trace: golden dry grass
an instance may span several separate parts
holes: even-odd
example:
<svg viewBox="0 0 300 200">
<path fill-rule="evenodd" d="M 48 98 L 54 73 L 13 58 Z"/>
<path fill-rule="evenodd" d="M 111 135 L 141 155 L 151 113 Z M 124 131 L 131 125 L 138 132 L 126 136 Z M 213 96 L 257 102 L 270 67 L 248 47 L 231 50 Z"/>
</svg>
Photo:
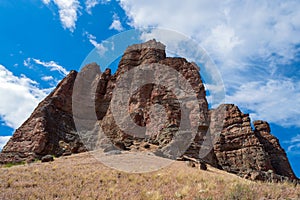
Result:
<svg viewBox="0 0 300 200">
<path fill-rule="evenodd" d="M 0 199 L 88 199 L 152 199 L 154 200 L 165 199 L 235 199 L 239 200 L 246 199 L 300 199 L 300 186 L 295 186 L 289 183 L 264 183 L 248 181 L 231 174 L 209 167 L 207 171 L 202 171 L 196 168 L 187 167 L 184 162 L 176 162 L 165 168 L 154 172 L 146 173 L 128 173 L 114 170 L 103 165 L 88 153 L 83 153 L 67 157 L 57 158 L 54 162 L 48 163 L 42 163 L 38 162 L 27 165 L 15 166 L 8 168 L 4 167 L 0 168 Z"/>
</svg>

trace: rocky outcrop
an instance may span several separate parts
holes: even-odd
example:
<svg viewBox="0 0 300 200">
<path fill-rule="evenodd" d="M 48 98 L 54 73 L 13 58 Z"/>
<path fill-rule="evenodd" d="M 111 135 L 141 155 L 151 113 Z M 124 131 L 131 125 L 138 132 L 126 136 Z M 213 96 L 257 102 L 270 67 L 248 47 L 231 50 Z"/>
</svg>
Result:
<svg viewBox="0 0 300 200">
<path fill-rule="evenodd" d="M 279 142 L 274 136 L 270 134 L 270 128 L 267 122 L 259 121 L 255 121 L 254 124 L 255 129 L 252 131 L 249 115 L 241 112 L 238 107 L 232 104 L 220 105 L 217 109 L 211 111 L 211 124 L 210 128 L 214 138 L 214 151 L 219 165 L 226 171 L 237 174 L 243 177 L 256 180 L 280 180 L 285 178 L 294 179 L 296 178 L 287 159 L 285 152 L 280 146 Z M 221 131 L 216 131 L 216 127 L 221 125 L 222 127 Z"/>
<path fill-rule="evenodd" d="M 274 136 L 271 134 L 271 130 L 269 125 L 267 122 L 259 120 L 260 121 L 255 121 L 253 122 L 255 129 L 254 131 L 256 136 L 260 142 L 263 146 L 265 151 L 267 154 L 275 174 L 281 175 L 282 176 L 289 177 L 293 179 L 296 178 L 295 175 L 292 170 L 286 154 L 285 152 L 280 145 L 278 139 Z"/>
<path fill-rule="evenodd" d="M 75 153 L 83 151 L 84 147 L 80 141 L 75 129 L 72 112 L 72 92 L 74 81 L 77 75 L 77 71 L 71 71 L 58 85 L 55 90 L 44 99 L 38 106 L 31 115 L 15 132 L 3 149 L 0 155 L 0 163 L 27 161 L 31 161 L 35 159 L 39 159 L 45 155 L 49 154 L 54 155 L 61 155 L 69 151 Z"/>
<path fill-rule="evenodd" d="M 137 132 L 140 134 L 136 136 L 134 132 L 124 132 L 116 122 L 113 115 L 111 106 L 109 107 L 105 116 L 100 121 L 100 125 L 104 134 L 109 137 L 113 144 L 124 150 L 138 150 L 145 149 L 144 146 L 151 146 L 154 151 L 159 154 L 174 159 L 176 154 L 170 144 L 176 133 L 178 132 L 182 115 L 179 100 L 173 91 L 162 85 L 153 83 L 144 85 L 136 91 L 133 92 L 129 99 L 128 112 L 135 124 L 146 128 Z M 148 70 L 146 74 L 133 73 L 131 79 L 127 79 L 126 83 L 133 86 L 133 80 L 140 80 L 149 79 L 153 82 L 159 83 L 161 81 L 156 77 L 161 77 L 161 74 L 155 74 L 155 71 L 150 70 L 156 67 L 161 68 L 168 68 L 172 70 L 166 70 L 163 79 L 168 81 L 163 83 L 167 85 L 175 82 L 172 78 L 172 73 L 176 72 L 182 75 L 182 79 L 187 81 L 193 90 L 192 95 L 196 94 L 195 98 L 199 107 L 197 115 L 197 123 L 201 126 L 197 127 L 195 140 L 190 143 L 187 148 L 186 154 L 199 158 L 199 151 L 201 147 L 201 143 L 206 134 L 208 127 L 208 105 L 205 96 L 205 89 L 199 73 L 199 68 L 193 63 L 189 63 L 185 58 L 167 58 L 165 52 L 165 46 L 153 40 L 143 44 L 133 45 L 126 50 L 119 64 L 116 74 L 111 77 L 108 84 L 107 93 L 111 95 L 106 99 L 112 98 L 112 92 L 115 88 L 117 83 L 123 75 L 123 78 L 132 69 L 139 66 L 148 66 L 144 70 Z M 150 124 L 155 120 L 151 117 L 153 110 L 158 106 L 162 110 L 155 113 L 160 119 L 164 119 L 165 114 L 166 121 L 158 126 Z M 129 92 L 128 85 L 117 85 L 121 91 Z M 213 151 L 205 159 L 210 160 L 213 164 Z M 193 97 L 186 94 L 184 98 L 188 99 Z M 188 141 L 188 136 L 184 138 Z M 185 148 L 184 145 L 180 148 Z"/>
<path fill-rule="evenodd" d="M 221 105 L 216 109 L 209 111 L 205 89 L 199 73 L 199 67 L 183 58 L 172 58 L 166 57 L 165 46 L 154 39 L 145 43 L 130 46 L 124 53 L 118 66 L 116 73 L 112 74 L 110 69 L 106 69 L 104 73 L 100 73 L 100 68 L 96 63 L 92 63 L 82 68 L 79 73 L 72 71 L 58 84 L 57 88 L 42 101 L 31 115 L 15 133 L 3 149 L 0 155 L 0 163 L 28 161 L 41 158 L 46 155 L 53 155 L 58 156 L 101 148 L 105 152 L 125 150 L 130 151 L 151 151 L 157 155 L 174 159 L 184 160 L 187 158 L 198 161 L 203 164 L 207 163 L 232 173 L 255 180 L 273 180 L 296 179 L 284 151 L 275 137 L 271 135 L 268 123 L 261 121 L 254 121 L 254 130 L 251 126 L 249 115 L 242 113 L 237 106 L 230 104 Z"/>
</svg>

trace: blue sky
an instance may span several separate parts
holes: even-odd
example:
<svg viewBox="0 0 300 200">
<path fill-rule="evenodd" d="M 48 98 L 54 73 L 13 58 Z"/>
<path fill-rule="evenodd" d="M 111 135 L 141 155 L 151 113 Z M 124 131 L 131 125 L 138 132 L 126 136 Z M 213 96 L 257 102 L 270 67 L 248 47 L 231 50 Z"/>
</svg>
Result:
<svg viewBox="0 0 300 200">
<path fill-rule="evenodd" d="M 300 65 L 300 2 L 296 0 L 253 1 L 239 0 L 223 1 L 214 0 L 192 1 L 168 0 L 164 1 L 124 0 L 20 0 L 16 1 L 2 0 L 0 4 L 0 114 L 0 147 L 4 144 L 13 132 L 30 114 L 36 106 L 71 69 L 78 70 L 88 54 L 94 49 L 100 52 L 106 52 L 105 40 L 114 35 L 130 29 L 141 30 L 141 39 L 151 39 L 155 37 L 167 45 L 172 43 L 171 35 L 164 36 L 155 31 L 143 33 L 144 28 L 155 27 L 171 30 L 191 38 L 204 48 L 213 61 L 223 80 L 226 93 L 225 102 L 237 104 L 243 112 L 248 112 L 253 120 L 260 119 L 270 122 L 273 134 L 279 138 L 282 145 L 286 150 L 294 170 L 300 177 Z M 212 92 L 221 89 L 213 85 L 207 84 L 206 88 Z"/>
</svg>

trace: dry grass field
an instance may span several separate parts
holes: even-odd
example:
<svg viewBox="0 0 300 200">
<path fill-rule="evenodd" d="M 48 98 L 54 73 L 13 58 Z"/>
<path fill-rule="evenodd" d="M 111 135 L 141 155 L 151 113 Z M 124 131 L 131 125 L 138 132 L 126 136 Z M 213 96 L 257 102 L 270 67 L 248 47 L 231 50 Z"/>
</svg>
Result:
<svg viewBox="0 0 300 200">
<path fill-rule="evenodd" d="M 37 162 L 35 163 L 8 167 L 3 165 L 0 169 L 0 199 L 14 200 L 19 199 L 82 199 L 86 200 L 93 199 L 120 199 L 124 200 L 139 199 L 196 199 L 228 199 L 232 200 L 255 199 L 300 199 L 300 186 L 295 186 L 290 183 L 265 183 L 248 181 L 231 174 L 209 167 L 207 171 L 203 171 L 196 168 L 188 167 L 185 162 L 181 162 L 177 161 L 162 169 L 153 172 L 143 173 L 128 173 L 112 169 L 106 166 L 101 163 L 88 153 L 83 153 L 66 157 L 56 158 L 54 162 L 44 163 Z"/>
</svg>

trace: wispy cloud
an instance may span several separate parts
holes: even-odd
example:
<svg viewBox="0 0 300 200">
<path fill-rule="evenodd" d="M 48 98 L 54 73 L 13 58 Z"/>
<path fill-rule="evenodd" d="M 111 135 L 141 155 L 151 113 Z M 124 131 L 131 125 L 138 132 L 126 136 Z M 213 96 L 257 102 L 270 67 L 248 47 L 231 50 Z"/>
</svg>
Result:
<svg viewBox="0 0 300 200">
<path fill-rule="evenodd" d="M 30 58 L 27 58 L 27 59 L 23 61 L 23 65 L 27 67 L 30 67 Z"/>
<path fill-rule="evenodd" d="M 44 4 L 48 5 L 49 4 L 51 0 L 42 0 Z"/>
<path fill-rule="evenodd" d="M 43 76 L 41 79 L 45 81 L 49 81 L 54 80 L 54 77 L 52 76 Z"/>
<path fill-rule="evenodd" d="M 12 136 L 0 136 L 0 152 L 2 150 L 5 145 L 11 137 Z"/>
<path fill-rule="evenodd" d="M 92 8 L 93 8 L 99 4 L 107 4 L 111 2 L 111 0 L 86 0 L 85 3 L 85 9 L 88 14 L 92 14 Z"/>
<path fill-rule="evenodd" d="M 72 32 L 75 30 L 76 26 L 76 22 L 78 18 L 80 7 L 81 9 L 80 2 L 77 0 L 52 0 L 53 3 L 57 5 L 60 18 L 63 27 L 68 29 Z M 49 5 L 51 1 L 51 0 L 42 0 L 44 4 Z"/>
<path fill-rule="evenodd" d="M 92 14 L 92 8 L 93 8 L 99 4 L 103 2 L 103 0 L 86 0 L 85 3 L 85 5 L 86 9 L 85 9 L 87 13 Z"/>
<path fill-rule="evenodd" d="M 49 71 L 58 71 L 61 75 L 66 76 L 69 72 L 62 66 L 53 61 L 46 62 L 42 61 L 39 59 L 31 58 L 27 58 L 24 62 L 24 66 L 26 66 L 30 67 L 31 65 L 31 61 L 32 61 L 36 64 L 40 65 L 49 69 L 51 70 Z"/>
<path fill-rule="evenodd" d="M 124 29 L 117 14 L 115 13 L 113 16 L 113 21 L 109 28 L 110 30 L 114 30 L 112 29 L 119 31 L 125 30 Z"/>
<path fill-rule="evenodd" d="M 242 85 L 230 94 L 226 95 L 226 101 L 230 103 L 235 103 L 241 107 L 242 109 L 246 109 L 250 110 L 251 117 L 255 120 L 262 119 L 285 126 L 290 126 L 295 125 L 300 127 L 300 123 L 299 119 L 300 113 L 300 82 L 287 79 L 274 80 L 270 79 L 271 80 L 262 81 L 248 82 Z"/>
<path fill-rule="evenodd" d="M 18 128 L 25 119 L 28 118 L 31 113 L 38 103 L 47 95 L 49 91 L 45 89 L 40 89 L 37 82 L 32 80 L 28 78 L 24 75 L 19 76 L 21 77 L 16 76 L 10 71 L 2 65 L 0 65 L 0 115 L 6 125 L 12 128 Z"/>
<path fill-rule="evenodd" d="M 105 47 L 103 43 L 99 43 L 96 41 L 96 37 L 93 35 L 87 32 L 85 32 L 84 35 L 86 35 L 89 41 L 97 50 L 100 55 L 102 55 L 108 50 L 107 47 Z"/>
<path fill-rule="evenodd" d="M 287 149 L 288 153 L 290 153 L 294 155 L 300 155 L 300 134 L 298 134 L 289 141 L 284 141 L 284 143 L 287 143 L 289 145 Z"/>
</svg>

